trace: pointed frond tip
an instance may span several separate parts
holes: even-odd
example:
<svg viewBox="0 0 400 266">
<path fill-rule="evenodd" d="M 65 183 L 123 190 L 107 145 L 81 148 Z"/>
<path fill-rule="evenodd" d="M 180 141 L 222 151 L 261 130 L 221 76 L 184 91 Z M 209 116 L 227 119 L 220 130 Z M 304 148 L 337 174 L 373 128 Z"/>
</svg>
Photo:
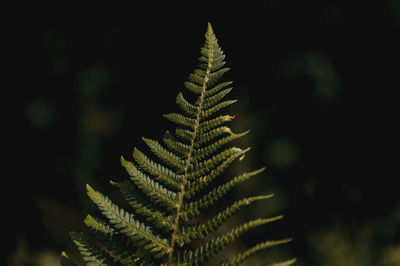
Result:
<svg viewBox="0 0 400 266">
<path fill-rule="evenodd" d="M 212 26 L 210 22 L 208 22 L 207 27 L 207 29 L 205 35 L 205 42 L 206 44 L 216 40 L 216 37 Z"/>
<path fill-rule="evenodd" d="M 115 232 L 114 228 L 112 228 L 112 226 L 108 224 L 104 221 L 98 218 L 93 217 L 92 215 L 88 214 L 84 220 L 84 222 L 86 225 L 87 226 L 95 231 L 99 232 L 105 235 L 112 234 Z"/>
<path fill-rule="evenodd" d="M 213 33 L 213 29 L 211 23 L 212 22 L 208 22 L 207 27 L 207 31 L 211 32 L 212 33 Z"/>
<path fill-rule="evenodd" d="M 265 265 L 268 266 L 287 266 L 291 265 L 297 261 L 297 259 L 295 258 L 281 262 L 271 264 Z"/>
<path fill-rule="evenodd" d="M 61 256 L 61 266 L 76 266 L 76 265 L 68 256 L 65 251 L 62 251 Z"/>
<path fill-rule="evenodd" d="M 292 239 L 290 238 L 286 238 L 288 239 L 284 239 L 272 241 L 266 241 L 262 243 L 258 244 L 251 248 L 243 252 L 238 254 L 234 257 L 228 261 L 221 263 L 222 266 L 227 266 L 240 265 L 243 261 L 257 252 L 264 250 L 271 247 L 290 242 Z M 292 259 L 284 262 L 271 264 L 277 266 L 283 266 L 290 265 L 296 261 L 296 259 Z"/>
</svg>

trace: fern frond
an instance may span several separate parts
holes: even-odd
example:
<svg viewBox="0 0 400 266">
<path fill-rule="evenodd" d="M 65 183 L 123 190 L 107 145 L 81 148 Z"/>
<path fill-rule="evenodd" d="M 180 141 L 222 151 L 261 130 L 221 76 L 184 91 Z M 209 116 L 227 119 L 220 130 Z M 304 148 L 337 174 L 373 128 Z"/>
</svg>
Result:
<svg viewBox="0 0 400 266">
<path fill-rule="evenodd" d="M 81 255 L 82 255 L 84 261 L 87 262 L 87 265 L 98 265 L 103 266 L 112 265 L 114 262 L 112 258 L 108 256 L 105 252 L 102 252 L 100 248 L 93 242 L 94 241 L 85 235 L 85 234 L 77 232 L 70 232 L 71 237 L 74 242 L 77 246 Z"/>
<path fill-rule="evenodd" d="M 160 258 L 168 251 L 169 247 L 168 241 L 154 234 L 152 229 L 140 222 L 135 220 L 132 215 L 116 205 L 112 203 L 109 199 L 93 189 L 88 185 L 87 186 L 88 195 L 92 200 L 99 208 L 102 212 L 102 214 L 106 216 L 114 226 L 118 230 L 125 235 L 130 238 L 136 243 L 153 254 L 156 258 Z"/>
<path fill-rule="evenodd" d="M 242 133 L 236 134 L 232 133 L 228 136 L 221 139 L 205 147 L 196 149 L 193 153 L 193 159 L 196 160 L 201 160 L 209 156 L 215 152 L 224 145 L 234 140 L 244 136 L 246 135 L 251 131 L 247 131 Z"/>
<path fill-rule="evenodd" d="M 167 165 L 175 168 L 182 171 L 184 168 L 184 161 L 174 154 L 166 149 L 160 144 L 157 141 L 145 138 L 141 139 L 146 143 L 153 153 Z"/>
<path fill-rule="evenodd" d="M 159 204 L 165 207 L 168 211 L 172 211 L 176 209 L 178 203 L 178 199 L 179 195 L 176 193 L 165 188 L 149 177 L 136 168 L 132 163 L 127 161 L 121 156 L 121 163 L 125 168 L 129 174 L 132 180 L 136 185 L 139 188 L 149 197 L 151 197 L 154 202 Z"/>
<path fill-rule="evenodd" d="M 242 174 L 233 178 L 233 179 L 227 182 L 226 183 L 215 188 L 209 192 L 200 199 L 198 200 L 193 202 L 189 202 L 186 204 L 187 208 L 203 208 L 209 206 L 218 200 L 236 185 L 243 182 L 256 175 L 264 171 L 265 167 L 262 168 L 251 172 L 250 172 Z M 206 183 L 207 182 L 207 178 L 206 176 L 205 180 L 200 180 L 198 184 Z"/>
<path fill-rule="evenodd" d="M 179 92 L 176 98 L 176 102 L 177 104 L 185 113 L 193 118 L 195 118 L 198 111 L 198 106 L 194 105 L 193 105 L 186 100 L 183 96 L 182 92 Z"/>
<path fill-rule="evenodd" d="M 205 98 L 209 97 L 213 95 L 226 87 L 232 84 L 234 82 L 230 81 L 227 81 L 229 82 L 224 82 L 219 84 L 212 88 L 207 90 L 205 93 Z"/>
<path fill-rule="evenodd" d="M 176 124 L 179 126 L 181 126 L 189 128 L 193 130 L 194 128 L 195 123 L 195 119 L 187 117 L 181 114 L 175 113 L 171 113 L 167 114 L 164 114 L 163 117 Z"/>
<path fill-rule="evenodd" d="M 223 223 L 237 212 L 239 211 L 242 206 L 249 205 L 255 201 L 266 199 L 273 197 L 273 193 L 268 195 L 260 196 L 256 196 L 247 198 L 237 201 L 204 223 L 186 226 L 187 227 L 183 227 L 181 234 L 179 235 L 179 239 L 181 242 L 188 243 L 194 240 L 203 238 L 206 235 L 218 229 Z"/>
<path fill-rule="evenodd" d="M 194 132 L 190 130 L 178 127 L 175 131 L 175 136 L 180 139 L 188 142 L 192 142 L 191 141 L 194 137 Z"/>
<path fill-rule="evenodd" d="M 165 232 L 172 231 L 174 225 L 173 221 L 173 217 L 165 212 L 159 210 L 149 201 L 138 193 L 138 189 L 130 180 L 126 180 L 119 183 L 117 182 L 112 182 L 112 184 L 120 188 L 122 196 L 126 199 L 137 215 L 139 215 L 158 229 Z"/>
<path fill-rule="evenodd" d="M 222 163 L 214 170 L 208 175 L 206 175 L 199 179 L 189 183 L 188 186 L 187 193 L 184 195 L 189 199 L 198 192 L 208 185 L 212 181 L 221 173 L 228 167 L 231 162 L 243 154 L 237 154 L 229 158 Z M 222 195 L 227 192 L 235 185 L 246 180 L 251 177 L 265 170 L 265 166 L 263 168 L 249 173 L 245 173 L 241 175 L 236 177 L 224 185 L 211 191 L 208 195 Z"/>
<path fill-rule="evenodd" d="M 188 81 L 184 82 L 185 89 L 186 88 L 193 93 L 199 95 L 201 95 L 203 90 L 202 91 L 202 86 L 201 86 L 189 81 Z"/>
<path fill-rule="evenodd" d="M 180 265 L 203 265 L 223 248 L 234 241 L 250 229 L 281 219 L 282 215 L 269 218 L 252 220 L 235 227 L 229 232 L 213 238 L 195 250 L 189 246 L 193 241 L 202 239 L 219 228 L 243 207 L 259 200 L 271 198 L 273 194 L 243 198 L 234 202 L 203 222 L 196 223 L 194 219 L 205 209 L 213 206 L 237 185 L 262 172 L 265 168 L 240 174 L 229 180 L 217 180 L 235 160 L 241 161 L 250 149 L 227 145 L 250 132 L 234 133 L 227 125 L 235 116 L 218 113 L 237 101 L 225 98 L 232 90 L 232 81 L 220 82 L 221 77 L 230 69 L 225 64 L 225 55 L 221 48 L 210 24 L 208 24 L 204 45 L 200 48 L 199 66 L 189 75 L 184 87 L 188 90 L 178 93 L 175 100 L 179 111 L 162 115 L 177 126 L 175 130 L 165 131 L 161 141 L 148 138 L 142 138 L 153 155 L 149 157 L 143 152 L 134 147 L 132 162 L 121 156 L 120 161 L 130 178 L 119 182 L 110 181 L 111 185 L 118 188 L 132 210 L 127 211 L 114 204 L 109 198 L 87 185 L 87 195 L 98 207 L 107 220 L 88 215 L 84 221 L 89 230 L 88 235 L 72 232 L 71 236 L 88 265 L 161 265 L 165 266 Z M 250 256 L 269 247 L 288 242 L 290 238 L 280 240 L 263 242 L 223 262 L 223 265 L 238 265 Z M 63 252 L 62 259 L 63 265 L 74 265 Z M 280 263 L 280 266 L 292 264 L 293 260 Z M 195 95 L 186 98 L 187 91 Z"/>
<path fill-rule="evenodd" d="M 202 112 L 202 119 L 208 118 L 208 117 L 221 110 L 221 109 L 226 107 L 236 102 L 238 100 L 228 100 L 220 103 Z"/>
<path fill-rule="evenodd" d="M 199 209 L 208 207 L 212 205 L 217 201 L 236 185 L 247 180 L 252 177 L 265 170 L 265 168 L 261 168 L 261 169 L 247 173 L 241 175 L 234 178 L 230 181 L 213 189 L 213 190 L 209 192 L 197 201 L 191 202 L 186 203 L 183 207 L 183 214 L 189 218 L 195 217 L 192 215 L 199 212 Z M 199 185 L 206 182 L 207 181 L 200 181 Z M 271 198 L 274 194 L 270 194 Z"/>
<path fill-rule="evenodd" d="M 204 83 L 204 75 L 198 75 L 200 74 L 196 71 L 193 71 L 196 73 L 191 73 L 188 78 L 189 82 L 191 82 L 193 84 L 203 87 Z M 201 95 L 201 92 L 200 93 Z"/>
<path fill-rule="evenodd" d="M 216 105 L 216 104 L 220 102 L 220 100 L 224 98 L 233 88 L 232 87 L 223 90 L 216 94 L 207 98 L 205 98 L 203 105 L 204 110 L 205 110 Z"/>
<path fill-rule="evenodd" d="M 209 258 L 219 252 L 221 249 L 234 241 L 241 235 L 252 228 L 260 226 L 264 224 L 273 222 L 282 219 L 284 215 L 280 215 L 275 217 L 270 218 L 258 219 L 245 223 L 233 229 L 229 232 L 222 235 L 213 240 L 210 241 L 198 248 L 193 251 L 184 251 L 183 257 L 184 257 L 186 261 L 196 261 L 196 263 L 203 264 L 207 262 Z"/>
<path fill-rule="evenodd" d="M 213 86 L 222 76 L 225 73 L 231 69 L 229 68 L 222 68 L 218 70 L 216 70 L 220 67 L 217 65 L 216 65 L 213 67 L 211 67 L 211 73 L 207 82 L 206 83 L 207 87 Z M 225 58 L 224 57 L 220 59 L 221 61 Z M 212 71 L 214 71 L 213 69 L 215 68 L 215 72 Z M 215 62 L 214 63 L 215 65 Z M 225 62 L 224 63 L 225 65 Z"/>
<path fill-rule="evenodd" d="M 168 168 L 157 163 L 148 158 L 147 156 L 136 148 L 135 148 L 133 153 L 133 157 L 135 161 L 140 167 L 140 168 L 144 170 L 154 177 L 154 179 L 169 187 L 174 189 L 175 191 L 179 191 L 181 187 L 182 179 L 181 175 L 176 173 Z"/>
<path fill-rule="evenodd" d="M 196 149 L 200 147 L 205 144 L 210 143 L 215 139 L 222 136 L 226 134 L 232 135 L 233 133 L 231 129 L 229 127 L 225 126 L 222 126 L 215 129 L 205 133 L 197 137 L 195 145 Z"/>
<path fill-rule="evenodd" d="M 98 232 L 102 233 L 104 235 L 108 235 L 110 236 L 114 234 L 114 233 L 118 234 L 114 228 L 113 229 L 112 225 L 108 224 L 100 218 L 94 217 L 89 214 L 89 216 L 88 214 L 84 220 L 84 223 L 90 228 L 95 231 Z"/>
<path fill-rule="evenodd" d="M 178 140 L 168 131 L 166 131 L 163 137 L 163 140 L 167 147 L 172 151 L 180 155 L 181 156 L 187 156 L 190 150 L 190 148 L 187 144 L 183 143 Z"/>
<path fill-rule="evenodd" d="M 219 126 L 234 119 L 236 117 L 228 115 L 222 115 L 224 116 L 219 116 L 216 118 L 208 120 L 205 121 L 200 123 L 199 128 L 199 134 L 202 134 Z"/>
<path fill-rule="evenodd" d="M 127 243 L 127 239 L 125 238 L 109 224 L 99 218 L 88 215 L 83 222 L 91 229 L 93 239 L 97 244 L 101 250 L 108 254 L 114 261 L 118 261 L 123 265 L 127 265 L 132 263 L 139 258 L 134 255 L 136 250 L 137 249 L 128 248 Z"/>
<path fill-rule="evenodd" d="M 200 177 L 214 170 L 217 165 L 222 165 L 224 161 L 226 161 L 230 159 L 231 158 L 237 158 L 245 153 L 251 149 L 249 148 L 243 150 L 237 147 L 232 147 L 224 150 L 210 158 L 202 161 L 196 161 L 194 158 L 189 170 L 190 171 L 191 171 L 189 175 L 189 179 L 195 179 Z M 207 156 L 205 155 L 203 154 L 203 156 Z"/>
<path fill-rule="evenodd" d="M 287 260 L 282 262 L 274 263 L 272 263 L 265 266 L 287 266 L 291 265 L 296 262 L 297 259 L 295 258 L 293 259 Z"/>
<path fill-rule="evenodd" d="M 289 239 L 285 239 L 273 241 L 268 241 L 258 244 L 244 252 L 238 254 L 234 257 L 228 261 L 223 262 L 222 261 L 221 266 L 234 266 L 239 265 L 247 258 L 255 253 L 268 248 L 278 245 L 290 242 L 293 239 L 287 238 Z M 272 264 L 275 265 L 290 265 L 296 261 L 297 260 L 294 259 L 287 261 L 277 264 Z"/>
</svg>

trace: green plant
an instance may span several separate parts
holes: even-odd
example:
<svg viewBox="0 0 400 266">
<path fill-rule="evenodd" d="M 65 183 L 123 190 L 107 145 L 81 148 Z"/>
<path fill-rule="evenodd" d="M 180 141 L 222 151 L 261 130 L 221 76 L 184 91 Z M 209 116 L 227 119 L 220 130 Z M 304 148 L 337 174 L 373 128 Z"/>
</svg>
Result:
<svg viewBox="0 0 400 266">
<path fill-rule="evenodd" d="M 235 117 L 228 115 L 216 115 L 219 110 L 232 104 L 236 100 L 222 100 L 231 90 L 229 86 L 232 82 L 216 82 L 230 69 L 225 67 L 224 54 L 218 44 L 210 24 L 209 23 L 201 53 L 199 67 L 190 75 L 184 86 L 198 98 L 194 103 L 190 103 L 180 92 L 176 98 L 176 103 L 183 112 L 167 114 L 163 116 L 178 125 L 174 133 L 166 131 L 163 137 L 164 145 L 155 140 L 142 138 L 158 160 L 154 161 L 136 148 L 133 153 L 133 163 L 121 157 L 121 163 L 130 176 L 130 180 L 118 182 L 111 181 L 111 184 L 119 188 L 121 192 L 133 209 L 133 214 L 114 204 L 110 199 L 87 185 L 88 196 L 96 204 L 108 221 L 88 215 L 84 221 L 90 230 L 89 234 L 71 232 L 71 236 L 88 265 L 203 265 L 223 248 L 238 238 L 245 232 L 255 227 L 281 219 L 283 215 L 253 220 L 240 225 L 230 231 L 204 243 L 198 248 L 189 247 L 193 240 L 200 240 L 217 229 L 243 206 L 259 200 L 271 198 L 273 194 L 249 197 L 239 200 L 206 221 L 195 223 L 195 219 L 203 209 L 211 207 L 235 186 L 263 171 L 264 168 L 242 174 L 227 181 L 221 185 L 216 185 L 215 181 L 235 159 L 241 160 L 249 149 L 233 147 L 224 148 L 226 144 L 249 133 L 235 134 L 225 124 Z M 238 265 L 255 252 L 292 240 L 290 238 L 261 243 L 221 263 L 223 265 Z M 74 265 L 64 252 L 61 260 L 63 265 Z M 295 260 L 290 260 L 273 265 L 291 265 Z"/>
</svg>

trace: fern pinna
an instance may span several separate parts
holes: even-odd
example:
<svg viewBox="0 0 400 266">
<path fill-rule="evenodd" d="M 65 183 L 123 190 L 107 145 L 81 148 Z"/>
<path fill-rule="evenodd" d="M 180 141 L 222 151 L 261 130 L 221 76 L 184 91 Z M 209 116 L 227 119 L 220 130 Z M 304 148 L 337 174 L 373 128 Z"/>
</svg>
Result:
<svg viewBox="0 0 400 266">
<path fill-rule="evenodd" d="M 205 38 L 205 43 L 200 52 L 199 67 L 192 72 L 184 86 L 198 98 L 194 103 L 190 103 L 180 92 L 175 100 L 182 112 L 166 114 L 164 117 L 176 124 L 177 128 L 173 133 L 166 131 L 163 137 L 163 143 L 152 139 L 142 138 L 158 160 L 154 161 L 135 147 L 132 162 L 121 157 L 121 163 L 130 176 L 130 180 L 119 182 L 110 181 L 112 185 L 117 186 L 132 208 L 129 212 L 114 204 L 109 198 L 87 185 L 88 196 L 99 208 L 106 220 L 88 215 L 84 221 L 90 230 L 88 234 L 71 231 L 71 236 L 87 265 L 204 265 L 223 248 L 235 240 L 250 229 L 281 219 L 283 215 L 257 219 L 244 223 L 196 248 L 189 245 L 193 240 L 201 240 L 208 234 L 217 230 L 223 223 L 243 206 L 259 200 L 271 198 L 272 194 L 250 197 L 237 201 L 203 223 L 195 223 L 194 219 L 200 214 L 202 209 L 211 207 L 235 186 L 263 171 L 264 168 L 239 175 L 218 186 L 213 181 L 236 159 L 240 160 L 248 150 L 235 147 L 226 147 L 226 144 L 249 133 L 234 133 L 225 124 L 235 117 L 228 115 L 217 115 L 218 111 L 234 103 L 236 100 L 222 100 L 232 90 L 230 86 L 232 82 L 218 82 L 222 75 L 230 69 L 225 67 L 224 54 L 218 44 L 211 25 L 209 23 Z M 221 265 L 239 265 L 248 257 L 260 250 L 290 241 L 290 238 L 263 242 L 222 262 Z M 74 265 L 63 251 L 62 265 Z M 295 260 L 290 260 L 273 265 L 291 265 Z"/>
</svg>

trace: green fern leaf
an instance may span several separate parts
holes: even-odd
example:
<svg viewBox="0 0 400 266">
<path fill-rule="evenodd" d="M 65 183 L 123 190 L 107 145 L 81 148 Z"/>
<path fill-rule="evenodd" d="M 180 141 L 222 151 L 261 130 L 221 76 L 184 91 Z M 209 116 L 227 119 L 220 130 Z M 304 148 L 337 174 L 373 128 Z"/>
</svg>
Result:
<svg viewBox="0 0 400 266">
<path fill-rule="evenodd" d="M 184 168 L 184 162 L 177 156 L 160 145 L 157 141 L 149 139 L 143 138 L 142 137 L 143 140 L 149 147 L 154 154 L 159 158 L 166 164 L 179 170 L 183 170 Z"/>
<path fill-rule="evenodd" d="M 115 233 L 118 234 L 112 226 L 108 224 L 104 221 L 99 218 L 95 217 L 94 217 L 89 214 L 90 215 L 87 215 L 84 221 L 84 222 L 87 226 L 95 231 L 97 231 L 102 233 L 105 235 L 111 235 Z"/>
<path fill-rule="evenodd" d="M 199 134 L 202 134 L 221 125 L 234 119 L 236 117 L 228 115 L 224 115 L 216 118 L 204 121 L 199 124 Z"/>
<path fill-rule="evenodd" d="M 178 236 L 183 242 L 187 243 L 193 240 L 200 239 L 206 235 L 218 229 L 223 223 L 237 212 L 239 211 L 242 206 L 249 205 L 255 201 L 265 199 L 272 198 L 273 194 L 268 195 L 251 197 L 237 201 L 227 208 L 208 220 L 208 221 L 204 223 L 187 226 L 182 229 L 183 232 Z"/>
<path fill-rule="evenodd" d="M 284 215 L 280 215 L 275 217 L 270 218 L 258 219 L 245 223 L 233 229 L 229 232 L 210 241 L 198 248 L 193 251 L 185 252 L 183 257 L 194 263 L 194 261 L 198 262 L 203 263 L 207 262 L 209 258 L 217 253 L 224 247 L 237 239 L 241 235 L 252 228 L 260 226 L 264 224 L 273 222 L 282 219 Z M 286 242 L 291 241 L 288 238 Z"/>
<path fill-rule="evenodd" d="M 178 140 L 168 131 L 166 131 L 164 135 L 163 140 L 166 146 L 172 151 L 180 155 L 181 156 L 187 156 L 188 152 L 189 154 L 190 147 L 184 143 L 183 143 Z"/>
<path fill-rule="evenodd" d="M 205 133 L 197 137 L 195 145 L 196 149 L 201 147 L 201 146 L 205 144 L 210 143 L 214 140 L 222 136 L 227 134 L 231 135 L 234 134 L 229 127 L 223 126 L 222 126 L 215 129 Z"/>
<path fill-rule="evenodd" d="M 218 103 L 220 102 L 220 100 L 224 98 L 233 88 L 231 87 L 232 88 L 225 89 L 214 95 L 210 97 L 205 97 L 203 105 L 204 110 L 205 110 L 214 106 Z M 234 101 L 236 101 L 235 99 Z"/>
<path fill-rule="evenodd" d="M 178 199 L 179 195 L 178 194 L 163 187 L 148 176 L 143 173 L 135 167 L 132 163 L 127 161 L 121 156 L 121 163 L 125 168 L 131 177 L 131 179 L 136 185 L 139 188 L 147 195 L 153 198 L 154 202 L 159 204 L 164 207 L 169 211 L 174 211 L 178 204 Z"/>
<path fill-rule="evenodd" d="M 245 153 L 251 149 L 249 148 L 243 150 L 239 148 L 235 147 L 231 147 L 226 149 L 210 158 L 202 161 L 196 161 L 194 158 L 193 161 L 188 167 L 191 172 L 188 176 L 189 179 L 194 180 L 201 177 L 215 169 L 218 164 L 220 166 L 225 164 L 223 163 L 228 163 L 228 166 L 235 159 L 241 156 Z M 218 172 L 222 174 L 222 171 Z M 216 177 L 217 175 L 213 176 Z"/>
<path fill-rule="evenodd" d="M 193 182 L 189 182 L 187 186 L 187 191 L 185 195 L 185 197 L 189 199 L 194 195 L 203 189 L 227 168 L 234 160 L 240 156 L 244 156 L 243 155 L 248 149 L 245 150 L 239 153 L 234 154 L 218 165 L 217 168 L 213 169 L 208 175 L 200 176 L 195 180 Z M 249 174 L 243 174 L 246 176 Z"/>
<path fill-rule="evenodd" d="M 109 199 L 93 189 L 88 185 L 87 186 L 88 195 L 92 200 L 99 208 L 102 212 L 110 221 L 114 226 L 115 228 L 119 230 L 136 243 L 144 248 L 150 252 L 155 254 L 155 257 L 160 257 L 166 253 L 169 248 L 168 241 L 158 236 L 153 234 L 153 230 L 149 227 L 138 221 L 133 219 L 133 215 L 120 208 L 114 204 Z"/>
<path fill-rule="evenodd" d="M 195 119 L 187 117 L 183 115 L 176 113 L 172 113 L 168 114 L 164 114 L 163 116 L 172 122 L 178 125 L 179 126 L 183 126 L 189 128 L 193 130 L 194 129 Z"/>
<path fill-rule="evenodd" d="M 151 175 L 158 181 L 172 188 L 176 191 L 180 191 L 182 180 L 180 175 L 165 167 L 155 162 L 150 159 L 144 154 L 135 148 L 133 153 L 133 157 L 136 162 L 140 167 Z"/>
<path fill-rule="evenodd" d="M 82 256 L 84 261 L 89 265 L 94 265 L 105 266 L 114 264 L 113 259 L 106 254 L 106 253 L 101 251 L 100 247 L 99 247 L 94 243 L 92 239 L 86 236 L 85 234 L 76 232 L 70 232 L 71 237 L 78 248 Z"/>
<path fill-rule="evenodd" d="M 236 102 L 236 100 L 226 100 L 228 101 L 224 101 L 202 112 L 202 117 L 203 119 L 207 118 L 217 112 L 221 110 L 221 109 L 226 107 Z"/>
<path fill-rule="evenodd" d="M 248 179 L 262 172 L 266 168 L 263 168 L 252 172 L 246 173 L 241 175 L 234 178 L 230 181 L 213 189 L 201 198 L 199 200 L 186 203 L 183 208 L 183 211 L 189 213 L 194 211 L 192 210 L 196 210 L 210 206 L 217 201 L 230 190 L 236 185 L 247 180 Z M 205 181 L 200 181 L 196 187 L 199 188 L 203 184 L 207 182 L 207 176 Z"/>
<path fill-rule="evenodd" d="M 106 222 L 99 218 L 93 217 L 89 215 L 85 218 L 84 223 L 92 230 L 92 239 L 94 239 L 101 250 L 106 252 L 115 262 L 118 261 L 123 265 L 127 265 L 131 264 L 138 259 L 133 253 L 135 250 L 127 247 L 126 242 L 123 236 L 110 225 Z"/>
<path fill-rule="evenodd" d="M 211 96 L 228 86 L 232 84 L 233 82 L 231 81 L 227 81 L 229 82 L 225 82 L 221 83 L 210 89 L 205 92 L 205 96 L 206 98 Z"/>
<path fill-rule="evenodd" d="M 168 232 L 173 230 L 174 223 L 173 222 L 172 216 L 161 210 L 146 200 L 146 198 L 140 195 L 139 190 L 130 180 L 126 180 L 119 183 L 113 181 L 112 184 L 120 188 L 121 193 L 123 196 L 134 210 L 136 214 L 142 217 L 149 222 L 155 227 L 160 230 Z"/>
<path fill-rule="evenodd" d="M 184 82 L 184 86 L 190 91 L 194 93 L 194 94 L 201 95 L 202 91 L 202 86 L 196 85 L 195 83 L 187 81 L 188 82 Z"/>
<path fill-rule="evenodd" d="M 76 266 L 76 264 L 69 258 L 65 252 L 64 250 L 61 254 L 61 266 Z"/>
<path fill-rule="evenodd" d="M 134 148 L 131 162 L 121 156 L 120 162 L 131 178 L 120 182 L 110 181 L 112 185 L 118 188 L 132 210 L 128 211 L 117 206 L 107 197 L 87 185 L 88 196 L 98 207 L 107 220 L 88 215 L 84 222 L 90 230 L 88 234 L 71 232 L 71 236 L 87 265 L 204 265 L 222 249 L 240 237 L 250 229 L 282 219 L 282 215 L 269 218 L 251 220 L 236 227 L 224 234 L 212 238 L 198 248 L 191 247 L 194 240 L 202 240 L 220 227 L 243 207 L 256 201 L 271 198 L 273 194 L 244 198 L 236 201 L 202 222 L 196 222 L 196 218 L 207 208 L 211 208 L 233 188 L 262 172 L 265 168 L 241 174 L 230 179 L 216 181 L 235 160 L 241 161 L 250 149 L 227 145 L 250 132 L 234 133 L 226 124 L 236 117 L 217 113 L 237 101 L 225 98 L 232 90 L 231 81 L 221 82 L 221 77 L 230 69 L 225 66 L 225 56 L 209 23 L 204 45 L 200 50 L 199 65 L 189 76 L 184 86 L 189 93 L 193 93 L 196 100 L 192 102 L 185 97 L 183 92 L 178 93 L 176 101 L 179 111 L 163 115 L 176 125 L 176 129 L 165 132 L 161 141 L 148 138 L 142 138 L 148 149 L 154 155 L 151 160 L 145 153 Z M 251 255 L 273 246 L 289 242 L 290 238 L 273 241 L 266 241 L 223 261 L 221 265 L 238 265 Z M 62 259 L 63 265 L 73 265 L 71 260 L 63 252 Z M 292 264 L 294 259 L 276 264 L 282 266 Z"/>
<path fill-rule="evenodd" d="M 221 266 L 232 266 L 239 265 L 247 258 L 255 253 L 268 248 L 278 245 L 290 242 L 292 240 L 290 239 L 281 239 L 283 240 L 269 241 L 268 241 L 258 244 L 244 252 L 238 254 L 234 257 L 228 261 L 224 262 L 221 263 Z M 280 266 L 278 265 L 283 266 L 290 265 L 296 261 L 297 260 L 293 259 L 291 260 L 279 263 L 277 263 L 271 265 Z"/>
<path fill-rule="evenodd" d="M 194 118 L 195 118 L 196 114 L 198 110 L 198 106 L 193 105 L 186 100 L 183 96 L 182 92 L 179 92 L 176 98 L 176 102 L 179 107 L 188 115 Z"/>
<path fill-rule="evenodd" d="M 287 260 L 282 262 L 274 263 L 272 263 L 265 266 L 287 266 L 291 265 L 296 262 L 297 259 L 295 258 L 293 259 Z"/>
<path fill-rule="evenodd" d="M 248 131 L 238 134 L 231 133 L 230 135 L 219 140 L 205 147 L 196 149 L 193 153 L 193 159 L 196 160 L 201 160 L 217 151 L 220 148 L 224 145 L 234 140 L 244 136 L 248 134 L 250 132 Z"/>
</svg>

